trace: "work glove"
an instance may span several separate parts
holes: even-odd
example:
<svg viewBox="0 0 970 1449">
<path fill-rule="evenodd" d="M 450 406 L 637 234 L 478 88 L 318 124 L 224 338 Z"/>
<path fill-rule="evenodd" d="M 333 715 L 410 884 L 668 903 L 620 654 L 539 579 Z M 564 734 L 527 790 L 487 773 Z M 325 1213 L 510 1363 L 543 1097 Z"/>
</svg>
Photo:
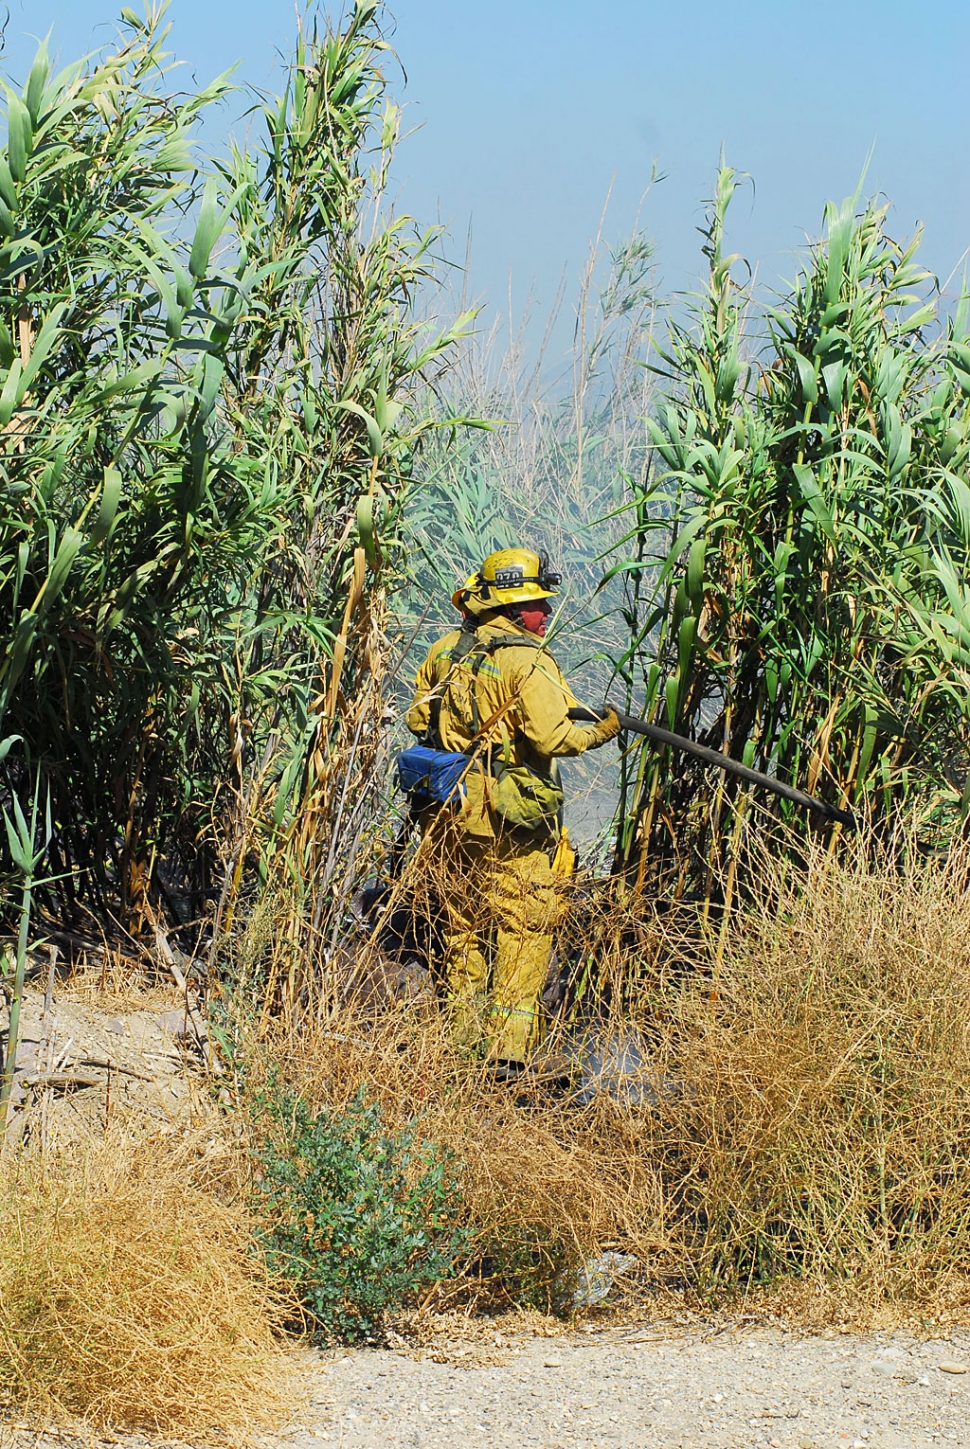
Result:
<svg viewBox="0 0 970 1449">
<path fill-rule="evenodd" d="M 590 728 L 590 742 L 587 748 L 596 748 L 615 738 L 621 732 L 621 725 L 617 714 L 613 709 L 609 709 L 604 718 Z"/>
</svg>

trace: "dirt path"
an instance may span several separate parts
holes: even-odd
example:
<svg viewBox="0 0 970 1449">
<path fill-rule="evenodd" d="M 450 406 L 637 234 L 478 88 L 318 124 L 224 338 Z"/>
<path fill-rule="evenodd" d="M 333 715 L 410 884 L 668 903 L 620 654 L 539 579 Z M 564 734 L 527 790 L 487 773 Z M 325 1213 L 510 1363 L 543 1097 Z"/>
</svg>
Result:
<svg viewBox="0 0 970 1449">
<path fill-rule="evenodd" d="M 767 1330 L 709 1336 L 694 1333 L 673 1337 L 648 1327 L 606 1335 L 512 1340 L 489 1356 L 471 1351 L 442 1363 L 383 1350 L 313 1355 L 310 1366 L 312 1408 L 274 1444 L 313 1449 L 325 1443 L 353 1449 L 528 1446 L 556 1449 L 603 1445 L 635 1449 L 748 1449 L 751 1445 L 809 1449 L 850 1446 L 861 1449 L 913 1449 L 953 1443 L 970 1449 L 970 1374 L 946 1373 L 944 1365 L 970 1368 L 970 1334 L 928 1341 L 898 1332 L 860 1337 L 838 1334 L 810 1337 Z"/>
</svg>

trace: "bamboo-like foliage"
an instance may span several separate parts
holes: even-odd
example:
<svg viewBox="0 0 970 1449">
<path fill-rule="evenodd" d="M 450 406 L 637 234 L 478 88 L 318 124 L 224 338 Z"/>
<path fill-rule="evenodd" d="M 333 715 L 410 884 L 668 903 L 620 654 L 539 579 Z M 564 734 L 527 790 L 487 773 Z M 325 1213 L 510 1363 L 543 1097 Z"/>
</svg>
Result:
<svg viewBox="0 0 970 1449">
<path fill-rule="evenodd" d="M 561 372 L 543 344 L 531 351 L 527 322 L 501 353 L 496 329 L 466 346 L 450 375 L 439 415 L 445 425 L 424 451 L 403 522 L 418 596 L 447 596 L 487 552 L 530 538 L 567 567 L 573 602 L 601 575 L 595 556 L 611 539 L 595 525 L 622 500 L 621 474 L 641 471 L 646 450 L 641 423 L 652 385 L 639 363 L 655 305 L 651 243 L 640 233 L 610 250 L 594 245 L 581 278 L 577 297 L 571 385 L 564 387 Z M 489 420 L 487 427 L 464 428 L 469 419 Z"/>
<path fill-rule="evenodd" d="M 787 297 L 766 312 L 760 332 L 747 323 L 753 300 L 723 249 L 725 218 L 737 177 L 722 168 L 707 234 L 708 286 L 689 325 L 673 325 L 663 360 L 667 397 L 648 424 L 656 457 L 651 477 L 632 488 L 628 556 L 613 570 L 627 578 L 630 646 L 617 664 L 636 711 L 841 805 L 852 805 L 879 820 L 904 800 L 920 800 L 928 818 L 953 817 L 962 803 L 970 722 L 966 574 L 970 514 L 967 475 L 969 378 L 965 307 L 948 327 L 937 326 L 930 277 L 916 262 L 917 240 L 903 247 L 885 236 L 883 210 L 853 200 L 826 209 L 827 232 Z M 719 864 L 726 867 L 741 816 L 726 808 L 733 786 L 651 747 L 629 754 L 617 864 L 637 877 L 710 894 Z"/>
<path fill-rule="evenodd" d="M 22 92 L 7 94 L 8 144 L 0 160 L 0 532 L 0 719 L 51 788 L 53 871 L 90 902 L 116 897 L 136 922 L 152 887 L 165 885 L 162 856 L 189 873 L 200 908 L 227 818 L 234 815 L 238 842 L 251 760 L 285 785 L 275 802 L 275 829 L 299 803 L 314 757 L 327 755 L 368 669 L 368 629 L 348 630 L 348 588 L 361 619 L 372 591 L 395 573 L 394 553 L 380 547 L 380 517 L 402 490 L 428 418 L 415 411 L 413 386 L 456 334 L 424 337 L 410 312 L 412 290 L 431 267 L 433 238 L 385 210 L 381 198 L 399 118 L 384 89 L 378 6 L 367 0 L 336 30 L 306 17 L 284 96 L 260 107 L 265 139 L 207 165 L 194 156 L 191 132 L 201 113 L 229 90 L 225 78 L 187 98 L 167 90 L 162 6 L 126 16 L 113 51 L 52 78 L 43 46 Z M 29 772 L 9 755 L 9 787 L 20 789 Z M 350 584 L 356 549 L 368 579 Z"/>
<path fill-rule="evenodd" d="M 654 381 L 640 364 L 656 307 L 651 244 L 640 232 L 612 248 L 594 244 L 578 286 L 570 378 L 550 355 L 548 342 L 534 347 L 525 318 L 520 332 L 500 351 L 498 330 L 470 340 L 447 375 L 438 414 L 444 424 L 424 449 L 400 524 L 409 559 L 409 589 L 395 607 L 402 626 L 417 629 L 412 655 L 421 656 L 431 632 L 454 623 L 450 594 L 491 550 L 522 544 L 545 548 L 565 576 L 551 633 L 558 659 L 595 703 L 602 699 L 607 677 L 600 659 L 622 648 L 626 630 L 616 606 L 623 600 L 620 585 L 598 593 L 605 555 L 621 536 L 620 513 L 627 478 L 645 473 L 650 453 L 642 422 Z M 488 427 L 462 427 L 469 418 L 489 421 Z"/>
</svg>

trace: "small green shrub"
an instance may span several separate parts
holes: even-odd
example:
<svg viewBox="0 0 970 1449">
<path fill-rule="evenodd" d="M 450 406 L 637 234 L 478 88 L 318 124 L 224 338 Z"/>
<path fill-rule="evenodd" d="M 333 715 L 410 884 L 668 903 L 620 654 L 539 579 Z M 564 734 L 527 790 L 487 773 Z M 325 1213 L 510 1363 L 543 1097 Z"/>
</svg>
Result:
<svg viewBox="0 0 970 1449">
<path fill-rule="evenodd" d="M 547 1315 L 568 1316 L 572 1308 L 580 1267 L 576 1246 L 569 1236 L 569 1223 L 562 1223 L 560 1230 L 537 1223 L 510 1224 L 486 1239 L 481 1256 L 474 1262 L 469 1277 L 479 1290 L 480 1301 L 497 1308 L 511 1307 L 534 1310 Z"/>
<path fill-rule="evenodd" d="M 400 1307 L 423 1286 L 449 1276 L 470 1235 L 464 1224 L 453 1154 L 420 1137 L 418 1122 L 394 1131 L 385 1130 L 381 1105 L 367 1101 L 362 1090 L 344 1109 L 314 1111 L 305 1100 L 271 1084 L 252 1101 L 259 1129 L 256 1153 L 262 1171 L 256 1194 L 257 1236 L 271 1268 L 292 1281 L 320 1339 L 358 1339 L 378 1332 L 386 1314 Z"/>
</svg>

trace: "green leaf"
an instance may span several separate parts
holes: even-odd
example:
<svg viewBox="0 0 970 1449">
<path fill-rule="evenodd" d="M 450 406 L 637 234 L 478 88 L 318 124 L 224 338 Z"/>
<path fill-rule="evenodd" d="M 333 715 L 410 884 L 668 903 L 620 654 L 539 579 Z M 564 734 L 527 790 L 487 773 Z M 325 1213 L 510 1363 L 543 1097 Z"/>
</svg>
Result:
<svg viewBox="0 0 970 1449">
<path fill-rule="evenodd" d="M 122 486 L 122 477 L 120 472 L 113 468 L 105 468 L 100 508 L 88 540 L 90 545 L 97 546 L 108 536 L 118 510 Z"/>
<path fill-rule="evenodd" d="M 878 719 L 876 711 L 870 703 L 866 702 L 865 707 L 865 723 L 862 743 L 857 770 L 857 781 L 864 781 L 869 771 L 877 736 Z"/>
<path fill-rule="evenodd" d="M 895 480 L 903 472 L 910 460 L 912 440 L 912 426 L 908 423 L 899 425 L 893 436 L 888 457 L 890 479 Z"/>
<path fill-rule="evenodd" d="M 694 539 L 690 547 L 687 571 L 687 591 L 696 608 L 702 600 L 707 546 L 705 537 L 701 535 Z"/>
<path fill-rule="evenodd" d="M 0 196 L 12 213 L 16 214 L 18 207 L 18 195 L 9 166 L 5 158 L 0 157 Z"/>
<path fill-rule="evenodd" d="M 9 852 L 14 864 L 23 876 L 31 876 L 33 863 L 32 852 L 28 853 L 30 847 L 25 847 L 19 833 L 5 809 L 2 812 L 7 835 Z M 14 795 L 14 806 L 22 820 L 22 812 Z"/>
<path fill-rule="evenodd" d="M 14 744 L 18 742 L 22 742 L 22 735 L 15 734 L 0 740 L 0 763 L 6 758 Z"/>
<path fill-rule="evenodd" d="M 365 424 L 368 440 L 368 450 L 371 457 L 376 458 L 380 457 L 383 450 L 383 440 L 380 428 L 375 418 L 368 413 L 358 404 L 352 401 L 344 400 L 335 404 L 338 409 L 349 411 L 362 419 Z"/>
<path fill-rule="evenodd" d="M 205 278 L 212 250 L 228 217 L 228 213 L 220 209 L 218 200 L 219 192 L 216 183 L 211 180 L 205 186 L 199 217 L 189 259 L 189 273 L 198 282 Z"/>
<path fill-rule="evenodd" d="M 371 494 L 361 496 L 358 500 L 356 508 L 356 519 L 359 539 L 364 548 L 368 564 L 373 568 L 377 568 L 378 560 L 374 511 L 374 499 Z"/>
<path fill-rule="evenodd" d="M 3 387 L 0 391 L 0 427 L 6 427 L 22 394 L 21 384 L 23 371 L 20 359 L 15 356 L 7 374 Z"/>
<path fill-rule="evenodd" d="M 158 376 L 162 365 L 160 360 L 152 360 L 141 364 L 128 373 L 121 376 L 101 390 L 96 399 L 100 405 L 118 395 L 133 391 L 145 384 L 153 382 Z"/>
<path fill-rule="evenodd" d="M 84 541 L 83 533 L 72 527 L 68 527 L 64 531 L 46 579 L 34 604 L 34 613 L 47 612 L 60 595 L 79 551 Z"/>
<path fill-rule="evenodd" d="M 0 667 L 0 677 L 3 683 L 3 696 L 8 699 L 26 665 L 38 628 L 38 621 L 35 613 L 27 611 L 23 614 L 14 631 L 12 639 L 7 643 L 5 656 Z"/>
<path fill-rule="evenodd" d="M 186 309 L 191 307 L 194 297 L 194 285 L 192 277 L 179 265 L 175 263 L 176 289 L 176 297 L 179 308 Z"/>
<path fill-rule="evenodd" d="M 198 283 L 204 280 L 210 264 L 212 251 L 224 228 L 230 219 L 241 197 L 252 189 L 247 181 L 236 188 L 223 208 L 219 203 L 219 190 L 215 181 L 210 180 L 204 189 L 200 212 L 189 260 L 189 273 Z M 182 289 L 180 285 L 179 290 L 179 305 L 186 305 L 182 299 Z"/>
<path fill-rule="evenodd" d="M 10 173 L 15 182 L 23 182 L 26 177 L 27 162 L 32 152 L 33 137 L 30 114 L 20 97 L 11 92 L 8 96 L 8 149 L 7 156 Z"/>
<path fill-rule="evenodd" d="M 680 530 L 664 562 L 660 575 L 659 582 L 663 583 L 676 566 L 677 562 L 685 551 L 690 547 L 693 541 L 708 525 L 709 521 L 705 513 L 699 512 Z"/>
<path fill-rule="evenodd" d="M 208 355 L 203 358 L 200 396 L 203 417 L 208 417 L 214 409 L 225 371 L 225 363 L 220 357 Z"/>
<path fill-rule="evenodd" d="M 38 48 L 29 74 L 24 96 L 26 106 L 34 128 L 37 126 L 40 116 L 40 109 L 50 69 L 46 39 Z"/>
<path fill-rule="evenodd" d="M 845 384 L 848 376 L 848 369 L 846 365 L 840 358 L 822 368 L 822 378 L 826 393 L 827 404 L 830 410 L 836 413 L 840 411 L 843 405 Z"/>
<path fill-rule="evenodd" d="M 803 403 L 807 405 L 815 405 L 818 400 L 818 380 L 814 365 L 810 360 L 792 349 L 791 354 L 796 364 L 802 396 Z"/>
<path fill-rule="evenodd" d="M 689 615 L 683 619 L 678 632 L 678 673 L 681 679 L 688 677 L 688 672 L 696 638 L 697 628 L 697 618 L 693 615 Z"/>
<path fill-rule="evenodd" d="M 673 730 L 677 722 L 677 709 L 681 683 L 679 675 L 675 673 L 668 678 L 665 684 L 664 689 L 668 727 Z"/>
<path fill-rule="evenodd" d="M 811 467 L 795 463 L 792 468 L 803 498 L 825 535 L 834 546 L 838 542 L 833 518 L 823 496 Z"/>
<path fill-rule="evenodd" d="M 54 345 L 60 330 L 60 322 L 66 309 L 66 304 L 57 304 L 46 318 L 34 342 L 29 359 L 23 371 L 19 401 L 28 390 Z"/>
</svg>

